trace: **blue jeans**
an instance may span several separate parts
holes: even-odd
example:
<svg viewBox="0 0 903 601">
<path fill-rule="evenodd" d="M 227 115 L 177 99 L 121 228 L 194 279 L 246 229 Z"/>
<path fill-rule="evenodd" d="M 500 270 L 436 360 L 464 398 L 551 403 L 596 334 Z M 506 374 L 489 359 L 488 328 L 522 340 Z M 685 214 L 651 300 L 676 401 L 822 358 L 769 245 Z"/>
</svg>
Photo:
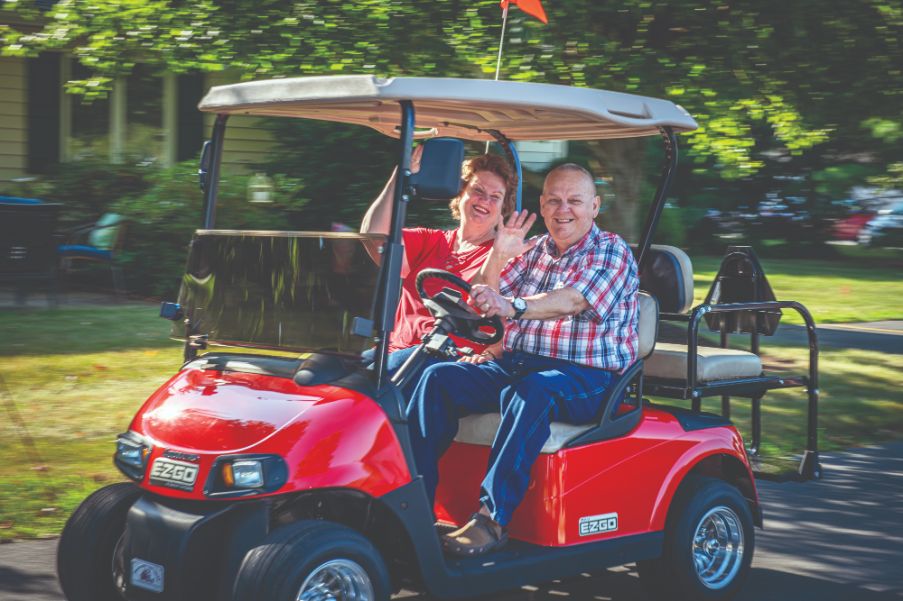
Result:
<svg viewBox="0 0 903 601">
<path fill-rule="evenodd" d="M 424 370 L 428 367 L 435 364 L 448 361 L 431 355 L 426 355 L 423 359 L 420 368 L 415 370 L 401 390 L 403 396 L 406 400 L 411 398 L 413 391 L 420 379 Z M 388 354 L 386 368 L 390 377 L 397 371 L 414 352 L 419 345 L 409 347 L 395 351 Z M 375 360 L 375 347 L 364 351 L 361 355 L 364 363 L 368 364 L 368 369 L 374 369 L 373 365 Z"/>
<path fill-rule="evenodd" d="M 432 502 L 438 482 L 438 460 L 451 444 L 458 430 L 458 419 L 468 414 L 501 412 L 501 422 L 491 448 L 487 473 L 481 485 L 481 501 L 489 510 L 494 520 L 503 525 L 508 523 L 527 490 L 531 468 L 550 434 L 550 422 L 561 421 L 575 424 L 588 423 L 600 418 L 601 396 L 611 383 L 615 373 L 555 359 L 523 353 L 506 353 L 497 360 L 477 365 L 465 363 L 443 363 L 427 367 L 414 391 L 407 416 L 415 462 Z"/>
</svg>

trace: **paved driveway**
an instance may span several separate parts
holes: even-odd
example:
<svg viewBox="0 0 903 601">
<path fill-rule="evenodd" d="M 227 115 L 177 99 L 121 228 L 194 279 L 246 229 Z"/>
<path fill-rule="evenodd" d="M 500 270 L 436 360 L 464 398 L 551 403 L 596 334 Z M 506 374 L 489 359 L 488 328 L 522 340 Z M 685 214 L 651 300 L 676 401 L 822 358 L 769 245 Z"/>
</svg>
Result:
<svg viewBox="0 0 903 601">
<path fill-rule="evenodd" d="M 737 601 L 900 601 L 903 595 L 903 442 L 823 456 L 826 473 L 822 481 L 802 483 L 758 483 L 766 514 L 765 530 L 758 531 L 757 548 L 750 580 Z M 22 542 L 0 545 L 0 601 L 61 601 L 54 570 L 55 540 Z M 493 601 L 585 601 L 640 601 L 647 600 L 631 566 L 625 566 L 492 597 Z M 399 597 L 411 601 L 428 601 L 429 597 L 403 593 Z"/>
</svg>

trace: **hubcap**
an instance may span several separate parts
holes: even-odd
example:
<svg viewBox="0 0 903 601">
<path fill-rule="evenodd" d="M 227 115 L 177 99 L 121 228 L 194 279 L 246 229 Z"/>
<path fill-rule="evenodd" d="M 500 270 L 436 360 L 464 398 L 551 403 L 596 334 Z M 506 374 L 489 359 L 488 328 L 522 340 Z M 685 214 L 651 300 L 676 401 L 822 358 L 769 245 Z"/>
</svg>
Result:
<svg viewBox="0 0 903 601">
<path fill-rule="evenodd" d="M 742 564 L 744 549 L 744 534 L 740 518 L 731 508 L 724 506 L 717 506 L 706 513 L 699 522 L 696 528 L 692 543 L 692 550 L 695 569 L 700 580 L 708 589 L 720 589 L 730 584 L 739 571 Z"/>
<path fill-rule="evenodd" d="M 375 601 L 375 596 L 372 584 L 366 570 L 356 562 L 348 559 L 335 559 L 322 564 L 314 569 L 305 580 L 300 589 L 296 598 L 297 601 Z"/>
</svg>

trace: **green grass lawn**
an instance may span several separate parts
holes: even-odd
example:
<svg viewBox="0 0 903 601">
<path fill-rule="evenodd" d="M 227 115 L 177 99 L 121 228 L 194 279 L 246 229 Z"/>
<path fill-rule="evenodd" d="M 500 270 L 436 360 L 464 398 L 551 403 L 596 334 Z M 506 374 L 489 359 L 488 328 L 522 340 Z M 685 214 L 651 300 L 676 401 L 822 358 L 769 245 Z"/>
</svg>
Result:
<svg viewBox="0 0 903 601">
<path fill-rule="evenodd" d="M 778 299 L 799 301 L 807 307 L 817 323 L 846 323 L 903 319 L 903 279 L 900 268 L 869 266 L 867 261 L 829 261 L 786 259 L 761 259 L 763 269 Z M 721 258 L 703 257 L 692 257 L 694 269 L 695 301 L 700 304 L 705 297 L 721 263 Z M 783 319 L 788 323 L 803 324 L 802 320 L 795 311 L 789 310 Z"/>
<path fill-rule="evenodd" d="M 0 310 L 0 487 L 0 539 L 57 535 L 68 515 L 87 494 L 106 483 L 122 479 L 110 461 L 116 434 L 124 431 L 143 401 L 180 367 L 182 345 L 168 338 L 169 323 L 156 317 L 157 307 L 150 304 L 127 304 L 102 307 L 80 307 L 55 310 Z M 889 355 L 853 350 L 826 350 L 821 355 L 820 445 L 826 450 L 897 439 L 903 436 L 903 397 L 898 388 L 903 366 L 903 355 Z M 770 260 L 763 264 L 779 297 L 791 296 L 810 306 L 818 322 L 903 318 L 894 299 L 903 298 L 903 286 L 893 269 L 863 269 L 812 261 Z M 805 395 L 797 389 L 770 393 L 763 404 L 763 450 L 778 454 L 802 450 L 805 436 Z M 801 370 L 807 355 L 805 350 L 770 346 L 764 339 L 765 361 L 786 369 Z M 714 259 L 697 259 L 697 297 L 703 297 L 719 263 Z M 745 436 L 748 431 L 748 402 L 738 398 L 733 405 L 733 418 Z M 706 407 L 717 412 L 719 401 L 715 398 Z"/>
<path fill-rule="evenodd" d="M 57 534 L 70 513 L 86 495 L 103 484 L 122 478 L 110 461 L 116 434 L 127 429 L 130 419 L 144 401 L 180 364 L 181 346 L 168 338 L 169 323 L 157 317 L 154 305 L 142 305 L 0 312 L 0 425 L 0 539 Z"/>
</svg>

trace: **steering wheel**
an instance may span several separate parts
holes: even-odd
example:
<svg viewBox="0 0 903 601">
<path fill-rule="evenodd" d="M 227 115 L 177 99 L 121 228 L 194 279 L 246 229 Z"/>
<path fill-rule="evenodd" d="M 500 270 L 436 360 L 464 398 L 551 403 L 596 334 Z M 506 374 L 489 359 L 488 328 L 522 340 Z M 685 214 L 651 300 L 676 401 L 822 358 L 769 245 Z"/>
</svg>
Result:
<svg viewBox="0 0 903 601">
<path fill-rule="evenodd" d="M 444 318 L 450 322 L 456 335 L 481 345 L 491 345 L 501 340 L 504 334 L 504 328 L 501 318 L 497 316 L 488 318 L 482 316 L 463 300 L 460 294 L 455 290 L 444 288 L 434 295 L 427 294 L 423 286 L 426 279 L 440 279 L 455 285 L 468 294 L 471 289 L 470 284 L 456 275 L 444 270 L 433 268 L 427 268 L 419 272 L 415 282 L 417 291 L 427 308 L 439 322 Z M 491 332 L 481 331 L 483 327 L 492 328 Z"/>
</svg>

